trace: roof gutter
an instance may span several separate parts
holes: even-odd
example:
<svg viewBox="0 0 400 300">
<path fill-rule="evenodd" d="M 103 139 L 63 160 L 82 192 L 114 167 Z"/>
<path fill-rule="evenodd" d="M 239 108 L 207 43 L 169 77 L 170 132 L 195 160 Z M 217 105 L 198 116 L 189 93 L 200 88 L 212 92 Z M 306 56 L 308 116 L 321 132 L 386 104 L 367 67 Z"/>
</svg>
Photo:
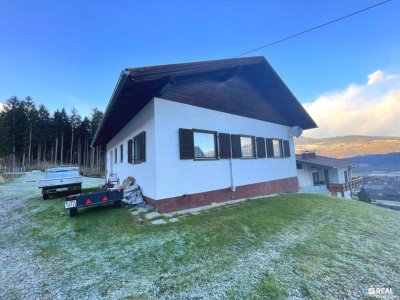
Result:
<svg viewBox="0 0 400 300">
<path fill-rule="evenodd" d="M 126 82 L 129 77 L 130 72 L 124 69 L 121 73 L 117 83 L 115 87 L 109 102 L 106 108 L 106 110 L 98 128 L 92 141 L 91 146 L 92 147 L 100 145 L 97 142 L 98 139 L 102 130 L 104 129 L 106 121 L 109 115 L 111 110 L 115 103 L 118 96 Z"/>
</svg>

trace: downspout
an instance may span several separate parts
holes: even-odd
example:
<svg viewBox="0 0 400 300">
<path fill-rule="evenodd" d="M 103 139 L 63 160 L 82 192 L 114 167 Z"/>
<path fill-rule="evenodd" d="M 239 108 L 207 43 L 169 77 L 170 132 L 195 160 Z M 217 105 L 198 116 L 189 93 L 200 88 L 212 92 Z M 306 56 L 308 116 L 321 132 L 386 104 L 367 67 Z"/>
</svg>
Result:
<svg viewBox="0 0 400 300">
<path fill-rule="evenodd" d="M 232 193 L 236 191 L 236 187 L 234 186 L 233 171 L 232 154 L 232 143 L 231 134 L 230 136 L 230 158 L 229 162 L 230 170 L 230 179 L 231 199 L 233 199 L 233 195 Z"/>
</svg>

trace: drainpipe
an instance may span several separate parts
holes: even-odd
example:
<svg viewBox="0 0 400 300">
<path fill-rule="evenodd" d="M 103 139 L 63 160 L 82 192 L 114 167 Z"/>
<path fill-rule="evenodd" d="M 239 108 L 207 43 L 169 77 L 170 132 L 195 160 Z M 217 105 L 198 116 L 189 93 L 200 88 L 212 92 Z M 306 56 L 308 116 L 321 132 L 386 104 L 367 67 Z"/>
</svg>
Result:
<svg viewBox="0 0 400 300">
<path fill-rule="evenodd" d="M 232 153 L 232 145 L 231 134 L 230 136 L 230 146 L 231 144 L 230 151 L 230 158 L 229 162 L 230 170 L 230 181 L 231 187 L 230 185 L 231 193 L 231 197 L 233 200 L 233 195 L 232 193 L 236 191 L 236 187 L 234 186 L 233 171 Z"/>
</svg>

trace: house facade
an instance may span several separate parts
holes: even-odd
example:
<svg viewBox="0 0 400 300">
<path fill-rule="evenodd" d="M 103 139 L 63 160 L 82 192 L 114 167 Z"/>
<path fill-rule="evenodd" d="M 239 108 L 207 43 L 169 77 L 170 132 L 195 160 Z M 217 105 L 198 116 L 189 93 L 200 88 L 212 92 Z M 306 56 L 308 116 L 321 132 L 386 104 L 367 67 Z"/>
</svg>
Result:
<svg viewBox="0 0 400 300">
<path fill-rule="evenodd" d="M 318 155 L 314 152 L 307 152 L 296 155 L 296 162 L 297 174 L 299 182 L 299 191 L 306 193 L 317 193 L 329 195 L 337 197 L 351 199 L 351 191 L 361 186 L 363 182 L 363 178 L 353 178 L 352 173 L 352 168 L 357 167 L 356 163 L 347 160 L 328 157 Z"/>
<path fill-rule="evenodd" d="M 141 187 L 146 201 L 161 211 L 171 211 L 195 207 L 228 200 L 255 197 L 274 193 L 297 192 L 298 186 L 293 138 L 290 134 L 290 127 L 314 128 L 315 124 L 263 57 L 249 58 L 127 69 L 122 74 L 94 139 L 94 145 L 107 144 L 107 175 L 116 174 L 122 180 L 132 175 Z"/>
</svg>

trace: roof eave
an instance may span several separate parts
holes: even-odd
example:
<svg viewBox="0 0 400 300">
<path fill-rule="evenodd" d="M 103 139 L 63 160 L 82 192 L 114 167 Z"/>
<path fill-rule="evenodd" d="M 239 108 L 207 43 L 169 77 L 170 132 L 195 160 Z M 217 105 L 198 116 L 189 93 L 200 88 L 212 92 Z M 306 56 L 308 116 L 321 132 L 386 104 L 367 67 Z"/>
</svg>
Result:
<svg viewBox="0 0 400 300">
<path fill-rule="evenodd" d="M 103 117 L 97 130 L 91 144 L 91 147 L 97 146 L 101 145 L 98 141 L 100 134 L 100 133 L 105 125 L 105 123 L 116 100 L 127 79 L 129 78 L 129 73 L 126 69 L 121 72 L 121 73 L 117 83 L 114 89 L 113 93 L 107 106 Z"/>
</svg>

